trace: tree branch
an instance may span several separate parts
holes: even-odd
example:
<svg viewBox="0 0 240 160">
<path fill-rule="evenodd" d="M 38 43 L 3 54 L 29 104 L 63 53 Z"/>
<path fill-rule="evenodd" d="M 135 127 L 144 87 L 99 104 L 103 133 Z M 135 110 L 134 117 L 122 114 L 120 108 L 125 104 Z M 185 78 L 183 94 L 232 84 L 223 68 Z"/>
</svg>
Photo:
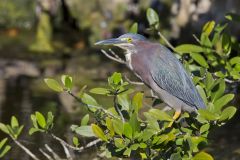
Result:
<svg viewBox="0 0 240 160">
<path fill-rule="evenodd" d="M 40 148 L 39 151 L 49 160 L 54 160 L 54 159 Z"/>
<path fill-rule="evenodd" d="M 171 44 L 164 36 L 165 35 L 161 35 L 163 34 L 159 31 L 158 30 L 158 35 L 162 38 L 169 48 L 171 48 L 174 52 L 175 49 Z"/>
<path fill-rule="evenodd" d="M 15 143 L 16 144 L 26 153 L 34 160 L 41 160 L 35 155 L 27 148 L 16 139 L 14 137 L 10 136 L 11 138 Z"/>
<path fill-rule="evenodd" d="M 131 81 L 125 74 L 124 77 L 126 80 L 127 81 L 131 84 L 136 85 L 144 85 L 144 83 L 143 82 L 139 82 Z"/>
<path fill-rule="evenodd" d="M 54 159 L 59 160 L 61 159 L 50 147 L 48 144 L 45 144 L 45 148 L 51 153 L 54 158 Z"/>
<path fill-rule="evenodd" d="M 84 149 L 89 148 L 95 145 L 100 142 L 102 141 L 99 139 L 97 139 L 88 143 L 86 146 L 80 147 L 76 147 L 69 144 L 62 139 L 53 134 L 51 134 L 52 137 L 63 145 L 73 150 L 80 152 L 82 152 Z"/>
<path fill-rule="evenodd" d="M 104 50 L 102 48 L 101 52 L 107 57 L 112 60 L 122 64 L 126 64 L 126 62 L 117 56 L 114 56 L 114 57 L 110 55 Z M 112 50 L 109 51 L 112 53 L 114 53 L 113 55 L 116 55 Z"/>
</svg>

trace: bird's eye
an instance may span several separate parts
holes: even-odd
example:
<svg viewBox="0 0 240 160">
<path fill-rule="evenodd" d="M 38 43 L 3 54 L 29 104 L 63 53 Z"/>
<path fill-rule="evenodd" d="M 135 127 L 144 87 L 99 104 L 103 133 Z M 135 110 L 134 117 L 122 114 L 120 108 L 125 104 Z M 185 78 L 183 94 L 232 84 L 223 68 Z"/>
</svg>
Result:
<svg viewBox="0 0 240 160">
<path fill-rule="evenodd" d="M 127 40 L 129 43 L 133 41 L 132 40 L 131 38 L 127 38 Z"/>
</svg>

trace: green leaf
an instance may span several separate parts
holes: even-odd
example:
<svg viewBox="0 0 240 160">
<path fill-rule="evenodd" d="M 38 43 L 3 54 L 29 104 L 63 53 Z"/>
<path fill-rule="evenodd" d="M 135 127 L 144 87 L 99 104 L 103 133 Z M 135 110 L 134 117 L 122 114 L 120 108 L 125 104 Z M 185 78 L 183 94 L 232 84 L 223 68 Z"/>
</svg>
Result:
<svg viewBox="0 0 240 160">
<path fill-rule="evenodd" d="M 12 128 L 16 128 L 20 126 L 19 125 L 17 118 L 14 116 L 12 116 L 11 119 L 11 126 Z"/>
<path fill-rule="evenodd" d="M 117 95 L 117 99 L 119 104 L 122 106 L 122 110 L 129 110 L 130 102 L 127 94 L 120 94 L 122 95 Z"/>
<path fill-rule="evenodd" d="M 29 135 L 31 135 L 35 133 L 36 132 L 44 132 L 44 130 L 36 128 L 30 128 L 29 133 Z"/>
<path fill-rule="evenodd" d="M 123 128 L 123 122 L 121 120 L 117 119 L 113 119 L 112 122 L 113 122 L 113 126 L 115 133 L 119 134 L 117 135 L 122 135 L 123 133 L 124 126 Z"/>
<path fill-rule="evenodd" d="M 198 111 L 201 117 L 205 118 L 207 120 L 211 120 L 209 121 L 214 120 L 215 120 L 219 118 L 219 117 L 215 115 L 207 110 L 201 109 L 198 110 Z"/>
<path fill-rule="evenodd" d="M 85 126 L 75 127 L 75 129 L 72 125 L 71 129 L 78 134 L 86 137 L 92 137 L 96 135 L 94 134 L 91 126 Z"/>
<path fill-rule="evenodd" d="M 47 117 L 47 129 L 49 129 L 49 127 L 53 125 L 54 116 L 53 116 L 52 112 L 48 112 Z"/>
<path fill-rule="evenodd" d="M 1 140 L 0 143 L 0 149 L 2 149 L 2 148 L 5 144 L 7 142 L 8 138 L 5 138 Z"/>
<path fill-rule="evenodd" d="M 240 57 L 238 56 L 236 57 L 234 57 L 229 60 L 231 61 L 229 61 L 231 65 L 238 64 L 236 63 L 240 63 Z"/>
<path fill-rule="evenodd" d="M 148 8 L 147 11 L 146 15 L 147 13 L 147 19 L 149 23 L 150 26 L 154 26 L 156 29 L 159 27 L 159 17 L 157 13 L 151 8 Z"/>
<path fill-rule="evenodd" d="M 62 81 L 62 82 L 67 89 L 71 90 L 73 85 L 72 81 L 72 77 L 71 77 L 67 75 L 62 75 L 61 79 Z"/>
<path fill-rule="evenodd" d="M 203 152 L 200 152 L 193 157 L 193 160 L 214 160 L 212 156 L 211 155 L 207 153 L 202 151 Z"/>
<path fill-rule="evenodd" d="M 200 46 L 192 44 L 182 44 L 184 45 L 180 45 L 176 47 L 174 51 L 180 53 L 198 53 L 203 52 L 203 48 Z"/>
<path fill-rule="evenodd" d="M 108 117 L 106 119 L 106 125 L 109 131 L 111 136 L 113 137 L 115 133 L 114 132 L 113 124 L 111 119 Z"/>
<path fill-rule="evenodd" d="M 207 98 L 207 97 L 203 88 L 199 85 L 196 86 L 196 87 L 203 100 L 206 105 L 208 101 Z"/>
<path fill-rule="evenodd" d="M 89 121 L 89 114 L 87 114 L 82 118 L 81 122 L 81 126 L 86 126 Z"/>
<path fill-rule="evenodd" d="M 209 36 L 214 28 L 215 24 L 215 21 L 211 21 L 207 22 L 204 26 L 203 29 L 202 33 L 203 32 L 208 36 Z"/>
<path fill-rule="evenodd" d="M 235 13 L 227 13 L 225 17 L 227 19 L 231 21 L 233 21 L 240 22 L 240 15 L 239 15 Z"/>
<path fill-rule="evenodd" d="M 226 86 L 224 79 L 221 79 L 218 85 L 218 90 L 214 92 L 213 92 L 211 96 L 212 102 L 214 102 L 220 97 L 224 94 L 224 93 Z"/>
<path fill-rule="evenodd" d="M 0 154 L 0 158 L 3 158 L 7 152 L 11 149 L 11 146 L 7 145 L 8 146 L 5 146 L 3 150 L 2 150 Z"/>
<path fill-rule="evenodd" d="M 182 160 L 182 158 L 180 154 L 181 153 L 174 153 L 170 156 L 170 160 Z"/>
<path fill-rule="evenodd" d="M 190 54 L 193 59 L 200 65 L 203 67 L 208 68 L 209 68 L 208 64 L 204 57 L 199 53 L 192 53 Z"/>
<path fill-rule="evenodd" d="M 224 109 L 221 115 L 219 120 L 222 121 L 226 120 L 227 118 L 229 120 L 230 119 L 234 116 L 237 110 L 235 107 L 231 106 L 232 107 L 228 107 Z"/>
<path fill-rule="evenodd" d="M 131 150 L 132 149 L 128 148 L 124 151 L 123 155 L 130 157 L 131 151 Z"/>
<path fill-rule="evenodd" d="M 200 132 L 201 134 L 207 132 L 209 130 L 210 126 L 210 124 L 208 123 L 203 125 L 202 125 L 200 129 Z"/>
<path fill-rule="evenodd" d="M 45 129 L 46 125 L 46 121 L 44 116 L 39 112 L 37 112 L 35 113 L 36 117 L 38 123 L 41 128 Z"/>
<path fill-rule="evenodd" d="M 137 113 L 136 112 L 132 114 L 130 118 L 129 123 L 131 126 L 133 134 L 133 136 L 137 134 L 135 133 L 138 133 L 140 130 L 140 122 L 138 120 Z"/>
<path fill-rule="evenodd" d="M 57 92 L 62 92 L 63 90 L 62 86 L 55 80 L 54 79 L 46 78 L 45 77 L 44 81 L 50 89 L 51 89 Z"/>
<path fill-rule="evenodd" d="M 81 98 L 84 103 L 90 105 L 95 106 L 99 106 L 99 105 L 95 99 L 91 96 L 86 93 L 83 93 L 83 94 Z"/>
<path fill-rule="evenodd" d="M 97 137 L 104 141 L 108 141 L 107 138 L 102 130 L 98 125 L 94 124 L 90 125 L 92 126 L 92 130 Z"/>
<path fill-rule="evenodd" d="M 132 134 L 133 134 L 131 125 L 130 124 L 126 122 L 125 124 L 124 122 L 124 129 L 123 133 L 127 138 L 132 139 Z"/>
<path fill-rule="evenodd" d="M 94 94 L 105 95 L 109 94 L 110 92 L 108 89 L 104 88 L 94 88 L 89 91 Z"/>
<path fill-rule="evenodd" d="M 234 98 L 234 94 L 227 94 L 218 99 L 214 102 L 214 107 L 215 111 L 220 111 L 222 108 L 223 107 L 227 104 Z"/>
<path fill-rule="evenodd" d="M 6 125 L 2 123 L 0 123 L 0 130 L 7 134 L 11 134 L 10 133 Z"/>
<path fill-rule="evenodd" d="M 161 110 L 157 109 L 150 109 L 149 112 L 152 116 L 158 120 L 163 121 L 171 121 L 169 122 L 173 121 L 172 117 L 165 112 Z"/>
<path fill-rule="evenodd" d="M 138 23 L 136 21 L 130 28 L 129 33 L 135 33 L 135 35 L 138 31 Z"/>
<path fill-rule="evenodd" d="M 35 128 L 38 128 L 37 120 L 35 115 L 33 114 L 31 114 L 31 119 L 32 123 Z"/>
<path fill-rule="evenodd" d="M 134 110 L 137 114 L 138 112 L 142 107 L 143 99 L 143 93 L 139 92 L 135 94 L 132 101 L 132 106 L 133 104 Z"/>
<path fill-rule="evenodd" d="M 78 138 L 74 136 L 72 140 L 74 145 L 74 146 L 78 147 L 80 143 L 79 142 Z"/>
<path fill-rule="evenodd" d="M 231 37 L 227 34 L 223 33 L 222 38 L 222 46 L 225 54 L 229 54 L 231 51 Z"/>
<path fill-rule="evenodd" d="M 109 78 L 109 82 L 110 86 L 112 82 L 114 85 L 118 85 L 122 80 L 122 76 L 121 73 L 114 72 L 113 75 Z"/>
</svg>

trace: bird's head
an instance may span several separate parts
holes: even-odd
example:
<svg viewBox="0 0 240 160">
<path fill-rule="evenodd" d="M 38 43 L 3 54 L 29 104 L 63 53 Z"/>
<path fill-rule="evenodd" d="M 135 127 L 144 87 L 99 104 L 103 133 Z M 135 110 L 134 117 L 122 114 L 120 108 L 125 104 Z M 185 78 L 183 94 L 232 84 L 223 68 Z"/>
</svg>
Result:
<svg viewBox="0 0 240 160">
<path fill-rule="evenodd" d="M 117 38 L 108 39 L 96 42 L 95 45 L 106 45 L 115 46 L 119 47 L 128 51 L 132 51 L 136 49 L 136 48 L 139 44 L 138 42 L 142 41 L 146 41 L 146 38 L 143 36 L 139 34 L 127 33 L 125 34 L 124 34 Z"/>
</svg>

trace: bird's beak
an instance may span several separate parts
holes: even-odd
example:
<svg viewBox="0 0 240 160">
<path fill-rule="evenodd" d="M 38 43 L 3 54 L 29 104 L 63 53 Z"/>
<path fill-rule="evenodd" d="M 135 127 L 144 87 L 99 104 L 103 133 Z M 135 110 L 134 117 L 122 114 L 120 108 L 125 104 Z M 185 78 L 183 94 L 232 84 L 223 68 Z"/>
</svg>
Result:
<svg viewBox="0 0 240 160">
<path fill-rule="evenodd" d="M 123 41 L 121 41 L 121 40 L 117 38 L 112 38 L 114 39 L 108 39 L 96 42 L 95 45 L 114 45 L 123 43 Z"/>
</svg>

